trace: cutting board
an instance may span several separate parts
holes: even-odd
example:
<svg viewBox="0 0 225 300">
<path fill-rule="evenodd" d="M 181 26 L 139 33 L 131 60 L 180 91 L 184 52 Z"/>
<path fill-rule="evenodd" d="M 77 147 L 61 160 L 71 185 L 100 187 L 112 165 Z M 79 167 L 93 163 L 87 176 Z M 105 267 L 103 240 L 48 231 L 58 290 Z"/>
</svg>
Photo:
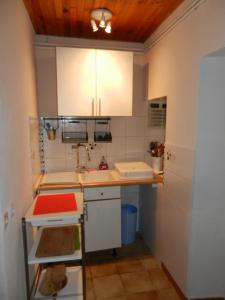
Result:
<svg viewBox="0 0 225 300">
<path fill-rule="evenodd" d="M 77 210 L 77 206 L 76 202 L 75 195 L 74 193 L 67 193 L 63 194 L 55 194 L 39 195 L 37 196 L 33 212 L 33 215 L 39 215 L 53 213 L 60 213 L 72 211 L 76 211 Z"/>
<path fill-rule="evenodd" d="M 74 225 L 72 226 L 53 227 L 45 228 L 43 229 L 39 244 L 36 253 L 36 257 L 46 257 L 57 256 L 70 255 L 74 253 L 77 248 L 77 241 L 79 241 L 79 231 L 78 226 Z"/>
</svg>

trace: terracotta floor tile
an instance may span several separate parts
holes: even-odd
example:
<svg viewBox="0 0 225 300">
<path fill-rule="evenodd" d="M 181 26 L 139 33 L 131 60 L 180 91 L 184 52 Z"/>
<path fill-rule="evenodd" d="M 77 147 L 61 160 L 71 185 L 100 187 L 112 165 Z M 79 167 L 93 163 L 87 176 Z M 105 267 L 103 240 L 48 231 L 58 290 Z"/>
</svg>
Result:
<svg viewBox="0 0 225 300">
<path fill-rule="evenodd" d="M 127 295 L 127 300 L 158 300 L 158 295 L 156 291 L 148 291 L 150 292 L 135 293 Z"/>
<path fill-rule="evenodd" d="M 149 273 L 146 271 L 140 271 L 142 272 L 126 273 L 120 275 L 124 286 L 127 293 L 136 293 L 148 291 L 151 291 L 155 289 L 150 279 Z"/>
<path fill-rule="evenodd" d="M 172 288 L 168 288 L 170 289 L 162 289 L 157 291 L 159 298 L 159 300 L 181 300 L 181 299 L 174 289 Z"/>
<path fill-rule="evenodd" d="M 108 300 L 126 300 L 128 299 L 124 296 L 120 297 L 118 297 L 107 299 Z"/>
<path fill-rule="evenodd" d="M 148 270 L 157 269 L 155 268 L 160 268 L 160 266 L 158 262 L 152 257 L 147 257 L 149 258 L 140 258 L 141 261 L 144 267 Z"/>
<path fill-rule="evenodd" d="M 156 289 L 160 289 L 169 288 L 172 286 L 171 284 L 164 273 L 161 269 L 154 269 L 149 272 L 151 280 Z"/>
<path fill-rule="evenodd" d="M 146 254 L 142 254 L 137 257 L 141 260 L 142 259 L 154 258 L 153 257 L 153 255 L 149 252 Z"/>
<path fill-rule="evenodd" d="M 93 284 L 91 279 L 86 279 L 86 299 L 89 300 L 94 300 L 95 298 L 93 287 Z"/>
<path fill-rule="evenodd" d="M 87 279 L 91 278 L 91 274 L 90 267 L 86 267 L 85 269 L 86 275 L 86 279 Z"/>
<path fill-rule="evenodd" d="M 94 277 L 98 277 L 105 276 L 115 274 L 117 273 L 117 269 L 115 264 L 113 263 L 103 263 L 105 264 L 100 264 L 94 265 L 90 267 L 91 270 L 91 274 L 94 279 Z"/>
<path fill-rule="evenodd" d="M 117 269 L 119 273 L 126 273 L 133 272 L 144 271 L 144 267 L 140 260 L 136 259 L 125 259 L 127 260 L 122 260 L 117 263 L 116 264 Z"/>
<path fill-rule="evenodd" d="M 102 299 L 100 300 L 106 299 L 124 296 L 125 294 L 125 292 L 119 275 L 115 274 L 113 275 L 101 277 L 93 278 L 93 281 L 94 291 L 97 299 Z"/>
</svg>

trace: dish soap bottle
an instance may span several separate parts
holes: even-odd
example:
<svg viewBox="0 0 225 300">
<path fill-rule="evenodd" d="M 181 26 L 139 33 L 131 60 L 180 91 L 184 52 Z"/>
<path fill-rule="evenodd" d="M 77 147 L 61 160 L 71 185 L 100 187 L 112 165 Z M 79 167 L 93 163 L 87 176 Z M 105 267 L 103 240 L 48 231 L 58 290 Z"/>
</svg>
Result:
<svg viewBox="0 0 225 300">
<path fill-rule="evenodd" d="M 108 169 L 108 165 L 104 156 L 102 156 L 99 166 L 99 170 L 107 170 Z"/>
</svg>

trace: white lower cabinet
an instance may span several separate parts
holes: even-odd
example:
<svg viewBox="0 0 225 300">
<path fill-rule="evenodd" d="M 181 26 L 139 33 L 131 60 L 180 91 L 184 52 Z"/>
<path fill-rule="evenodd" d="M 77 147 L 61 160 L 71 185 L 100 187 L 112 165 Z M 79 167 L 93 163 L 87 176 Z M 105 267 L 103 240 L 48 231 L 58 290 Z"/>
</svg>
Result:
<svg viewBox="0 0 225 300">
<path fill-rule="evenodd" d="M 85 208 L 85 248 L 86 252 L 97 251 L 99 250 L 110 249 L 121 247 L 121 206 L 120 191 L 120 187 L 116 186 L 117 187 L 108 187 L 88 188 L 84 190 Z"/>
</svg>

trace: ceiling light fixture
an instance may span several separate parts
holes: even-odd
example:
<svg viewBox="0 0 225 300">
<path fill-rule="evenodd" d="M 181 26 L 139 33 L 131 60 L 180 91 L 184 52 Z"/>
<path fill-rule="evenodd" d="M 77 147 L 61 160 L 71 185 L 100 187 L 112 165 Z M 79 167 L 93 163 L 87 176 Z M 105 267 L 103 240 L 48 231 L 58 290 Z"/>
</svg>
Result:
<svg viewBox="0 0 225 300">
<path fill-rule="evenodd" d="M 111 21 L 108 21 L 105 29 L 105 32 L 110 33 L 111 33 Z"/>
<path fill-rule="evenodd" d="M 98 25 L 97 27 L 96 21 L 100 22 L 99 23 L 99 27 L 104 28 L 106 33 L 111 33 L 111 21 L 110 21 L 112 17 L 112 13 L 110 10 L 103 8 L 99 8 L 92 10 L 91 15 L 91 24 L 93 32 L 96 32 L 98 29 Z"/>
<path fill-rule="evenodd" d="M 104 13 L 103 11 L 102 15 L 99 25 L 101 28 L 105 28 L 105 18 Z"/>
<path fill-rule="evenodd" d="M 92 19 L 91 21 L 91 25 L 94 33 L 95 32 L 98 31 L 98 28 L 96 24 L 95 20 Z"/>
</svg>

